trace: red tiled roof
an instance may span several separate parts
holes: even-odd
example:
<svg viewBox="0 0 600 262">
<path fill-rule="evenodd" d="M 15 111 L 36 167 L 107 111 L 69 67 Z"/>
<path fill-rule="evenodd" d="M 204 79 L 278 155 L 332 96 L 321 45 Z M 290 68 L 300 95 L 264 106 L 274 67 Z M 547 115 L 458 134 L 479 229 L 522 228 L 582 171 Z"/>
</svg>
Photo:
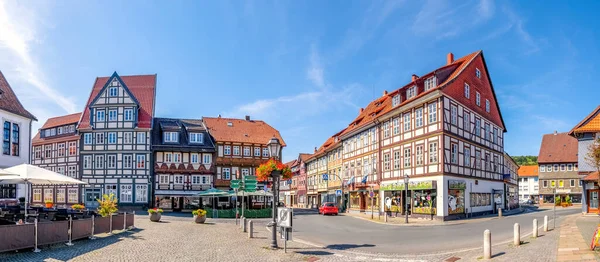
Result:
<svg viewBox="0 0 600 262">
<path fill-rule="evenodd" d="M 442 83 L 438 85 L 438 87 L 442 87 L 449 83 L 457 77 L 469 64 L 474 58 L 482 52 L 480 49 L 479 51 L 469 54 L 465 56 L 454 61 L 451 65 L 454 64 L 460 64 L 446 80 Z"/>
<path fill-rule="evenodd" d="M 598 171 L 594 171 L 596 172 L 593 172 L 588 175 L 581 180 L 588 181 L 598 181 L 599 177 L 599 175 Z"/>
<path fill-rule="evenodd" d="M 0 95 L 1 93 L 0 102 L 0 110 L 2 110 L 37 121 L 37 118 L 23 107 L 19 100 L 1 71 L 0 72 Z"/>
<path fill-rule="evenodd" d="M 296 160 L 291 160 L 293 161 L 290 161 L 284 164 L 287 165 L 285 166 L 291 167 L 295 164 Z"/>
<path fill-rule="evenodd" d="M 41 129 L 45 129 L 70 124 L 77 123 L 81 117 L 81 113 L 75 113 L 73 114 L 50 118 L 45 122 Z"/>
<path fill-rule="evenodd" d="M 260 120 L 250 120 L 216 117 L 218 118 L 203 117 L 203 120 L 211 134 L 217 142 L 231 142 L 248 143 L 266 145 L 273 136 L 279 139 L 282 146 L 286 146 L 286 145 L 278 130 L 269 125 L 265 122 Z M 227 125 L 231 122 L 231 126 Z"/>
<path fill-rule="evenodd" d="M 50 138 L 40 138 L 40 135 L 39 130 L 32 140 L 32 146 L 34 146 L 41 145 L 49 143 L 56 143 L 70 141 L 77 140 L 79 139 L 79 135 L 75 134 L 76 135 L 58 136 L 54 136 Z"/>
<path fill-rule="evenodd" d="M 521 177 L 537 177 L 539 174 L 539 167 L 536 165 L 532 165 L 534 166 L 520 166 L 518 170 L 518 176 Z"/>
<path fill-rule="evenodd" d="M 384 115 L 380 112 L 386 112 L 392 108 L 391 98 L 387 93 L 385 95 L 369 103 L 366 108 L 361 111 L 356 119 L 352 121 L 346 129 L 339 134 L 342 136 L 369 124 L 376 120 L 380 115 Z"/>
<path fill-rule="evenodd" d="M 304 153 L 300 153 L 299 155 L 300 159 L 304 162 L 312 156 L 312 154 Z"/>
<path fill-rule="evenodd" d="M 137 128 L 151 128 L 152 124 L 152 120 L 154 113 L 154 105 L 156 89 L 156 83 L 157 75 L 135 75 L 131 76 L 120 76 L 125 85 L 139 103 L 138 120 Z M 80 129 L 85 129 L 90 128 L 90 105 L 111 77 L 98 77 L 95 82 L 78 127 Z"/>
<path fill-rule="evenodd" d="M 543 136 L 542 142 L 540 150 L 538 157 L 538 163 L 574 163 L 578 162 L 578 142 L 575 138 L 570 136 L 566 133 L 554 133 L 552 134 L 547 134 Z"/>
<path fill-rule="evenodd" d="M 598 106 L 587 116 L 572 129 L 569 133 L 569 135 L 573 135 L 576 133 L 583 133 L 590 132 L 594 133 L 596 132 L 600 132 L 600 116 L 599 112 L 600 110 L 600 106 Z"/>
</svg>

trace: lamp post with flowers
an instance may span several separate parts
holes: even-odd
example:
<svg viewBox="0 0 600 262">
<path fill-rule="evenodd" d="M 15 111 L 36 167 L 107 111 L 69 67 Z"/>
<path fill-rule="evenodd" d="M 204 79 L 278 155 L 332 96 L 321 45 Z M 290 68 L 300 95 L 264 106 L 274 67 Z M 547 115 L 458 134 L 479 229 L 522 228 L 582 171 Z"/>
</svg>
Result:
<svg viewBox="0 0 600 262">
<path fill-rule="evenodd" d="M 272 185 L 273 201 L 272 208 L 273 220 L 270 225 L 272 228 L 272 241 L 270 247 L 274 249 L 278 248 L 277 241 L 277 211 L 279 191 L 279 182 L 282 177 L 284 180 L 291 179 L 292 175 L 291 169 L 280 161 L 281 145 L 280 140 L 274 137 L 266 144 L 271 157 L 267 162 L 260 165 L 256 171 L 257 181 L 265 181 L 272 177 Z"/>
</svg>

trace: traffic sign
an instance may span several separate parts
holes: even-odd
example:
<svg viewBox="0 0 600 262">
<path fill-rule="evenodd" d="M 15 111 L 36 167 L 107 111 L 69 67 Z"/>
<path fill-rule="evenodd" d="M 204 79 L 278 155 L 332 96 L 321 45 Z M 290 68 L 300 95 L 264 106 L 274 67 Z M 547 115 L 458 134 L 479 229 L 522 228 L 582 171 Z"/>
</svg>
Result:
<svg viewBox="0 0 600 262">
<path fill-rule="evenodd" d="M 372 191 L 370 191 L 370 196 L 371 198 L 374 197 L 374 192 Z"/>
<path fill-rule="evenodd" d="M 292 224 L 293 212 L 291 208 L 277 208 L 277 212 L 278 216 L 277 217 L 278 223 L 277 223 L 279 227 L 291 228 Z"/>
<path fill-rule="evenodd" d="M 289 179 L 286 181 L 287 185 L 291 185 L 292 183 L 292 179 Z"/>
<path fill-rule="evenodd" d="M 238 180 L 231 180 L 231 185 L 229 186 L 233 189 L 239 189 L 240 187 L 240 181 Z"/>
<path fill-rule="evenodd" d="M 336 189 L 336 196 L 341 196 L 342 194 L 342 190 L 338 189 L 337 191 Z"/>
<path fill-rule="evenodd" d="M 255 177 L 245 176 L 243 183 L 244 181 L 245 191 L 248 192 L 255 192 L 256 190 L 257 185 L 257 181 Z"/>
<path fill-rule="evenodd" d="M 327 181 L 328 179 L 328 174 L 323 174 L 322 176 L 322 180 Z"/>
</svg>

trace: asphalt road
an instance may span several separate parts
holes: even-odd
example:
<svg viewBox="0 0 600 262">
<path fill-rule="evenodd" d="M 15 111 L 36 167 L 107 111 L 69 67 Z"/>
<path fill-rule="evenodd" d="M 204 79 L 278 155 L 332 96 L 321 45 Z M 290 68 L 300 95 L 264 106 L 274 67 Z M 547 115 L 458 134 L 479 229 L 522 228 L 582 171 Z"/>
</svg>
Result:
<svg viewBox="0 0 600 262">
<path fill-rule="evenodd" d="M 552 210 L 532 211 L 507 217 L 481 220 L 473 220 L 458 224 L 414 227 L 380 224 L 348 216 L 322 216 L 315 213 L 298 213 L 294 218 L 294 229 L 293 238 L 328 248 L 360 252 L 392 254 L 420 255 L 425 254 L 437 254 L 445 252 L 452 252 L 477 248 L 481 248 L 483 239 L 483 233 L 487 228 L 492 232 L 492 244 L 501 243 L 512 240 L 514 223 L 520 223 L 522 240 L 526 240 L 525 235 L 532 232 L 534 218 L 538 220 L 538 226 L 543 226 L 543 219 L 546 214 L 549 218 L 549 228 L 552 229 L 553 225 L 552 218 L 553 214 Z M 557 209 L 556 213 L 558 226 L 561 218 L 567 215 L 578 213 L 582 209 L 571 208 L 567 209 Z M 540 235 L 544 234 L 543 230 L 539 230 Z"/>
</svg>

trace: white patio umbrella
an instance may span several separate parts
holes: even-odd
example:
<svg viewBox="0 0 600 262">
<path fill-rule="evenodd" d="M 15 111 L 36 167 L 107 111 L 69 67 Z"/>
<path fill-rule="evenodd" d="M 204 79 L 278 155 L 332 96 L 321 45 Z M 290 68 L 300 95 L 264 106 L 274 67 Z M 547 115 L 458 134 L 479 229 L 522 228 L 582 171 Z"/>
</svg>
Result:
<svg viewBox="0 0 600 262">
<path fill-rule="evenodd" d="M 4 170 L 7 171 L 15 175 L 0 175 L 0 184 L 26 184 L 26 192 L 25 215 L 27 217 L 27 206 L 29 202 L 29 185 L 68 185 L 87 184 L 87 183 L 43 168 L 27 164 L 21 164 Z"/>
<path fill-rule="evenodd" d="M 0 176 L 3 176 L 16 175 L 16 174 L 9 172 L 3 169 L 0 169 Z"/>
</svg>

